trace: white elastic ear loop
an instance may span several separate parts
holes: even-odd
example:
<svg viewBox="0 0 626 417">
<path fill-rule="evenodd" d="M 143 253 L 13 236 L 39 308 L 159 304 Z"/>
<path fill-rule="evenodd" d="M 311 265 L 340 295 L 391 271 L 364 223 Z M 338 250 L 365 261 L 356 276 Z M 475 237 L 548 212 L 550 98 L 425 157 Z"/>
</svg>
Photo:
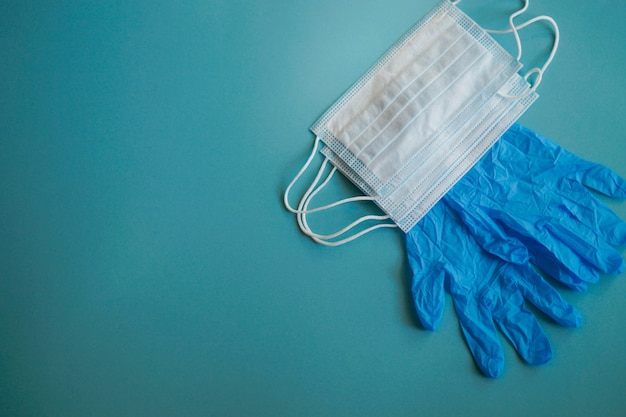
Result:
<svg viewBox="0 0 626 417">
<path fill-rule="evenodd" d="M 297 214 L 302 211 L 299 209 L 294 209 L 289 202 L 289 194 L 293 186 L 308 168 L 310 165 L 316 153 L 320 139 L 316 137 L 312 151 L 304 165 L 288 185 L 284 194 L 283 202 L 288 211 Z M 375 197 L 365 196 L 357 196 L 348 198 L 323 206 L 307 210 L 307 213 L 311 213 L 325 210 L 343 204 L 356 201 L 366 201 L 375 200 Z M 319 180 L 323 172 L 328 161 L 327 157 L 323 162 L 313 183 L 309 188 L 303 197 L 300 202 L 304 201 L 309 193 L 313 190 L 314 186 Z"/>
<path fill-rule="evenodd" d="M 522 47 L 521 40 L 519 36 L 518 29 L 514 24 L 514 19 L 518 16 L 522 14 L 528 9 L 529 5 L 529 0 L 525 0 L 525 3 L 523 7 L 509 16 L 509 20 L 510 32 L 512 32 L 514 36 L 518 53 L 516 59 L 518 61 L 520 61 L 522 56 Z"/>
<path fill-rule="evenodd" d="M 513 13 L 509 17 L 509 23 L 510 29 L 503 31 L 494 31 L 486 30 L 487 32 L 496 33 L 513 33 L 515 40 L 518 52 L 516 59 L 520 61 L 522 54 L 522 48 L 521 41 L 519 35 L 517 31 L 518 29 L 514 24 L 513 20 L 517 17 L 522 14 L 528 9 L 529 5 L 529 0 L 524 0 L 524 6 L 520 9 Z M 462 0 L 451 1 L 452 4 L 455 5 L 459 4 Z"/>
<path fill-rule="evenodd" d="M 539 68 L 537 67 L 530 69 L 524 76 L 526 82 L 532 74 L 538 74 L 530 89 L 519 95 L 500 94 L 504 97 L 511 99 L 520 99 L 525 97 L 535 91 L 540 84 L 544 73 L 551 63 L 558 49 L 560 38 L 560 32 L 557 23 L 552 17 L 544 15 L 532 18 L 521 24 L 515 25 L 513 19 L 528 10 L 529 0 L 525 0 L 525 5 L 518 11 L 510 15 L 509 20 L 510 28 L 502 30 L 492 30 L 486 29 L 487 32 L 494 34 L 502 34 L 513 33 L 515 40 L 518 52 L 516 59 L 520 62 L 522 55 L 522 46 L 518 31 L 538 21 L 547 21 L 552 25 L 554 32 L 554 39 L 551 51 L 543 66 Z"/>
<path fill-rule="evenodd" d="M 292 187 L 303 174 L 307 169 L 310 165 L 316 153 L 319 143 L 319 138 L 316 138 L 311 152 L 309 156 L 304 164 L 299 171 L 288 185 L 284 193 L 283 199 L 283 203 L 287 210 L 293 213 L 299 212 L 296 209 L 292 208 L 289 202 L 289 194 Z"/>
<path fill-rule="evenodd" d="M 327 235 L 322 235 L 312 232 L 306 220 L 306 214 L 315 210 L 308 210 L 308 205 L 312 200 L 314 196 L 326 186 L 336 171 L 336 167 L 333 168 L 325 180 L 318 187 L 311 191 L 311 187 L 307 192 L 299 204 L 297 217 L 299 226 L 302 232 L 310 237 L 318 243 L 328 246 L 338 246 L 349 242 L 367 233 L 380 228 L 394 228 L 398 226 L 393 223 L 383 223 L 372 226 L 346 238 L 336 241 L 328 241 L 342 235 L 361 223 L 366 221 L 373 220 L 381 221 L 391 218 L 387 215 L 369 215 L 363 216 L 337 232 Z M 317 186 L 319 176 L 313 184 Z"/>
<path fill-rule="evenodd" d="M 550 53 L 544 64 L 540 68 L 536 67 L 531 69 L 525 74 L 524 79 L 528 80 L 529 76 L 536 73 L 537 77 L 530 90 L 520 96 L 513 96 L 509 97 L 505 95 L 505 97 L 512 98 L 521 98 L 536 90 L 540 83 L 541 83 L 543 74 L 550 65 L 551 64 L 558 49 L 560 40 L 560 33 L 559 28 L 555 20 L 549 16 L 542 15 L 531 19 L 521 24 L 511 27 L 513 28 L 502 30 L 487 30 L 487 32 L 497 34 L 504 34 L 513 32 L 518 39 L 517 31 L 522 29 L 538 21 L 546 21 L 552 25 L 554 32 L 554 39 L 552 48 Z M 521 42 L 519 45 L 520 59 L 521 57 Z"/>
<path fill-rule="evenodd" d="M 320 139 L 316 138 L 312 151 L 307 160 L 303 166 L 286 188 L 283 200 L 285 207 L 291 212 L 297 215 L 298 224 L 302 232 L 310 237 L 318 243 L 328 246 L 338 246 L 349 242 L 373 230 L 384 227 L 397 227 L 397 225 L 390 223 L 384 223 L 373 226 L 347 238 L 337 241 L 328 242 L 326 239 L 332 239 L 345 233 L 359 224 L 365 221 L 372 220 L 385 220 L 391 218 L 388 216 L 380 216 L 372 215 L 364 216 L 335 233 L 327 235 L 322 235 L 312 232 L 306 220 L 306 214 L 320 211 L 332 208 L 345 203 L 360 201 L 373 201 L 376 197 L 364 196 L 359 196 L 347 198 L 327 205 L 311 209 L 308 209 L 308 205 L 313 197 L 329 182 L 337 168 L 333 168 L 323 183 L 317 188 L 316 188 L 328 162 L 328 157 L 323 161 L 314 180 L 305 193 L 300 201 L 297 209 L 294 209 L 289 203 L 289 193 L 292 187 L 308 168 L 312 161 L 318 148 Z"/>
<path fill-rule="evenodd" d="M 543 15 L 531 19 L 519 25 L 514 25 L 514 19 L 524 13 L 529 8 L 529 0 L 524 0 L 524 6 L 520 9 L 509 16 L 509 28 L 504 30 L 493 30 L 485 29 L 486 33 L 501 34 L 513 33 L 515 40 L 518 53 L 516 59 L 520 62 L 522 55 L 522 45 L 518 31 L 538 21 L 547 21 L 552 25 L 555 33 L 553 45 L 551 52 L 544 65 L 540 68 L 531 68 L 524 76 L 526 82 L 532 74 L 538 74 L 530 89 L 519 95 L 500 94 L 504 97 L 511 99 L 520 99 L 525 97 L 535 91 L 542 81 L 543 74 L 551 63 L 558 49 L 560 38 L 560 34 L 558 26 L 556 22 L 552 17 Z M 459 4 L 462 0 L 455 0 L 450 2 L 454 5 Z"/>
</svg>

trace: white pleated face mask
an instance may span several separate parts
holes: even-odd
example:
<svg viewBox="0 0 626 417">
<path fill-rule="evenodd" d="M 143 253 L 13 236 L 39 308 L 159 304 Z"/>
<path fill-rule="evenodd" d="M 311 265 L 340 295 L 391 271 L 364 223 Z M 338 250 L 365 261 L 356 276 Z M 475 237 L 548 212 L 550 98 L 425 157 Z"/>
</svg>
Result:
<svg viewBox="0 0 626 417">
<path fill-rule="evenodd" d="M 515 34 L 519 52 L 517 59 L 510 55 L 488 34 L 452 3 L 443 0 L 409 31 L 312 126 L 311 130 L 317 135 L 315 151 L 320 140 L 326 145 L 321 151 L 326 157 L 320 173 L 328 160 L 367 195 L 364 199 L 373 200 L 387 216 L 368 216 L 336 233 L 324 236 L 312 233 L 306 222 L 305 214 L 354 200 L 348 199 L 326 207 L 309 210 L 308 205 L 315 192 L 319 175 L 302 199 L 297 209 L 292 209 L 288 202 L 288 191 L 310 162 L 311 157 L 285 192 L 285 205 L 297 214 L 301 229 L 320 243 L 334 244 L 352 240 L 355 236 L 338 241 L 332 240 L 364 220 L 389 218 L 405 232 L 411 229 L 446 192 L 458 181 L 537 98 L 535 90 L 558 45 L 558 29 L 552 18 L 540 16 L 515 27 L 512 19 L 525 11 L 528 5 L 510 17 L 510 31 Z M 527 74 L 537 73 L 533 87 L 519 75 L 521 47 L 516 31 L 538 20 L 546 20 L 553 24 L 556 36 L 553 50 L 544 67 L 531 70 Z M 369 228 L 390 227 L 388 222 Z"/>
<path fill-rule="evenodd" d="M 413 154 L 413 159 L 401 169 L 382 187 L 378 188 L 379 181 L 368 182 L 363 175 L 327 146 L 321 152 L 344 174 L 369 195 L 376 196 L 375 201 L 404 232 L 410 230 L 434 205 L 475 163 L 530 105 L 538 96 L 534 93 L 528 93 L 529 85 L 516 73 L 503 87 L 501 92 L 510 95 L 523 95 L 514 99 L 495 94 L 467 118 L 453 127 L 449 126 L 441 130 L 433 137 L 425 137 L 423 141 L 413 140 L 412 144 L 418 149 L 415 153 L 401 152 L 397 154 L 401 158 Z"/>
</svg>

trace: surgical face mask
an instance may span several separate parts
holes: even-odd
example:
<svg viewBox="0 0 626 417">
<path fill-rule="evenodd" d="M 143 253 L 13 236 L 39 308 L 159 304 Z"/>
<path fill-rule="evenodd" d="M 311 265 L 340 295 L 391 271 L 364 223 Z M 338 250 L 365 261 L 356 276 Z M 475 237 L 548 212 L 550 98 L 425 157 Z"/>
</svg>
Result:
<svg viewBox="0 0 626 417">
<path fill-rule="evenodd" d="M 487 151 L 493 144 L 532 103 L 538 96 L 534 93 L 523 95 L 529 88 L 528 84 L 516 73 L 503 88 L 501 92 L 510 95 L 523 94 L 519 99 L 508 99 L 497 93 L 460 126 L 453 131 L 443 130 L 437 138 L 424 145 L 410 165 L 396 173 L 393 179 L 380 189 L 376 189 L 338 155 L 328 147 L 322 149 L 322 154 L 356 185 L 369 195 L 376 195 L 375 203 L 405 232 L 411 229 L 437 202 Z"/>
<path fill-rule="evenodd" d="M 317 135 L 316 148 L 319 141 L 325 143 L 321 153 L 326 156 L 323 166 L 329 161 L 344 174 L 367 195 L 361 199 L 372 200 L 385 212 L 386 216 L 367 216 L 337 233 L 324 236 L 312 233 L 306 222 L 306 213 L 329 208 L 355 199 L 344 200 L 333 205 L 311 210 L 307 209 L 321 175 L 319 175 L 302 199 L 298 209 L 292 209 L 288 202 L 289 186 L 285 194 L 285 205 L 297 214 L 301 230 L 321 243 L 328 242 L 362 221 L 374 219 L 390 219 L 405 232 L 414 226 L 428 211 L 522 114 L 537 97 L 535 90 L 545 69 L 552 59 L 558 43 L 558 30 L 552 18 L 541 16 L 518 26 L 513 25 L 513 18 L 525 11 L 528 5 L 510 17 L 509 23 L 518 43 L 518 58 L 512 57 L 487 33 L 449 1 L 443 0 L 407 33 L 312 126 L 311 130 Z M 554 50 L 543 68 L 530 70 L 527 75 L 538 73 L 533 87 L 516 72 L 520 69 L 521 45 L 516 31 L 538 20 L 547 20 L 554 25 L 556 34 Z M 391 227 L 387 223 L 370 228 Z"/>
</svg>

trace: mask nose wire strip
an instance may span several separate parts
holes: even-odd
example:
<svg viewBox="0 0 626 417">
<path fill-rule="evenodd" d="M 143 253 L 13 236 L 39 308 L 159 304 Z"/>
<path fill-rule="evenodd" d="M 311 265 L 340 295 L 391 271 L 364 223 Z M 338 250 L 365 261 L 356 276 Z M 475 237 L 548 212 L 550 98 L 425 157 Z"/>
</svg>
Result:
<svg viewBox="0 0 626 417">
<path fill-rule="evenodd" d="M 304 165 L 288 185 L 284 193 L 283 202 L 287 210 L 297 215 L 298 224 L 302 232 L 310 237 L 318 243 L 328 246 L 338 246 L 349 242 L 363 235 L 379 228 L 395 228 L 398 226 L 394 223 L 383 223 L 372 226 L 344 239 L 337 241 L 328 241 L 325 239 L 332 239 L 345 233 L 364 221 L 373 220 L 386 220 L 391 217 L 387 215 L 371 215 L 363 216 L 339 231 L 328 235 L 322 235 L 312 232 L 306 220 L 306 214 L 325 210 L 346 203 L 360 201 L 373 201 L 377 197 L 363 196 L 359 196 L 348 198 L 320 207 L 312 209 L 308 209 L 308 205 L 314 196 L 329 182 L 337 168 L 334 167 L 319 187 L 317 186 L 329 160 L 325 158 L 314 180 L 305 193 L 300 201 L 297 209 L 294 209 L 289 203 L 289 193 L 292 187 L 303 174 L 311 164 L 319 145 L 320 140 L 318 136 L 315 140 L 312 151 Z"/>
</svg>

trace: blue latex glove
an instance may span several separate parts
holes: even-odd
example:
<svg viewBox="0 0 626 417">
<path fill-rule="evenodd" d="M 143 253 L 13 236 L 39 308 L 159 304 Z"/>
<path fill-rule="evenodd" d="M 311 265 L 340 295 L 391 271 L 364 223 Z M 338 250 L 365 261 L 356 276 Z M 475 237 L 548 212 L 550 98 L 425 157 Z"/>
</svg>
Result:
<svg viewBox="0 0 626 417">
<path fill-rule="evenodd" d="M 536 319 L 524 306 L 525 298 L 561 325 L 573 327 L 579 326 L 582 320 L 578 311 L 564 300 L 529 264 L 516 264 L 504 261 L 482 249 L 460 218 L 444 201 L 440 201 L 406 236 L 406 246 L 409 263 L 413 273 L 412 289 L 419 317 L 426 328 L 433 329 L 439 324 L 444 303 L 444 281 L 447 280 L 456 312 L 467 343 L 478 366 L 485 375 L 492 377 L 499 376 L 503 371 L 504 354 L 493 322 L 498 325 L 524 360 L 531 364 L 543 364 L 551 358 L 552 350 L 549 341 Z"/>
<path fill-rule="evenodd" d="M 468 274 L 463 285 L 477 294 L 487 293 L 490 285 L 500 288 L 494 274 L 505 269 L 507 263 L 517 264 L 508 266 L 517 282 L 525 283 L 526 294 L 533 294 L 533 303 L 548 306 L 553 302 L 562 310 L 563 302 L 545 282 L 538 281 L 532 263 L 554 278 L 577 290 L 585 290 L 587 282 L 596 282 L 600 272 L 614 273 L 624 271 L 623 259 L 613 247 L 626 244 L 626 224 L 587 190 L 587 186 L 613 197 L 626 197 L 626 182 L 608 168 L 582 160 L 521 125 L 514 125 L 491 150 L 444 198 L 423 220 L 423 224 L 407 234 L 407 252 L 414 275 L 412 290 L 418 316 L 426 328 L 433 329 L 439 324 L 444 304 L 444 276 L 454 276 L 446 268 Z M 490 322 L 494 319 L 474 307 L 470 312 L 463 310 L 470 304 L 460 302 L 458 289 L 452 290 L 456 309 L 468 343 L 481 369 L 488 375 L 498 375 L 502 363 L 492 368 L 484 358 L 499 357 L 486 355 L 481 350 L 501 351 L 492 325 L 471 325 L 473 316 L 474 323 Z M 471 245 L 463 245 L 459 236 L 451 237 L 458 246 L 456 253 L 441 237 L 436 224 L 447 229 L 450 237 L 460 232 Z M 524 354 L 520 351 L 544 342 L 524 346 L 514 341 L 519 352 L 531 363 L 540 363 L 538 354 Z M 528 334 L 535 334 L 528 325 L 520 320 L 517 326 Z M 490 268 L 474 265 L 475 258 L 494 266 Z M 420 239 L 412 238 L 419 228 Z M 514 318 L 506 323 L 515 328 Z M 527 288 L 544 289 L 540 291 L 532 291 Z"/>
<path fill-rule="evenodd" d="M 552 277 L 577 290 L 585 290 L 587 282 L 596 282 L 600 273 L 620 273 L 624 271 L 624 261 L 614 246 L 626 245 L 626 224 L 608 208 L 593 196 L 588 187 L 612 197 L 626 198 L 626 181 L 605 166 L 583 160 L 527 128 L 516 124 L 509 129 L 487 155 L 455 185 L 445 198 L 463 219 L 483 248 L 507 260 L 518 263 L 533 262 Z"/>
</svg>

